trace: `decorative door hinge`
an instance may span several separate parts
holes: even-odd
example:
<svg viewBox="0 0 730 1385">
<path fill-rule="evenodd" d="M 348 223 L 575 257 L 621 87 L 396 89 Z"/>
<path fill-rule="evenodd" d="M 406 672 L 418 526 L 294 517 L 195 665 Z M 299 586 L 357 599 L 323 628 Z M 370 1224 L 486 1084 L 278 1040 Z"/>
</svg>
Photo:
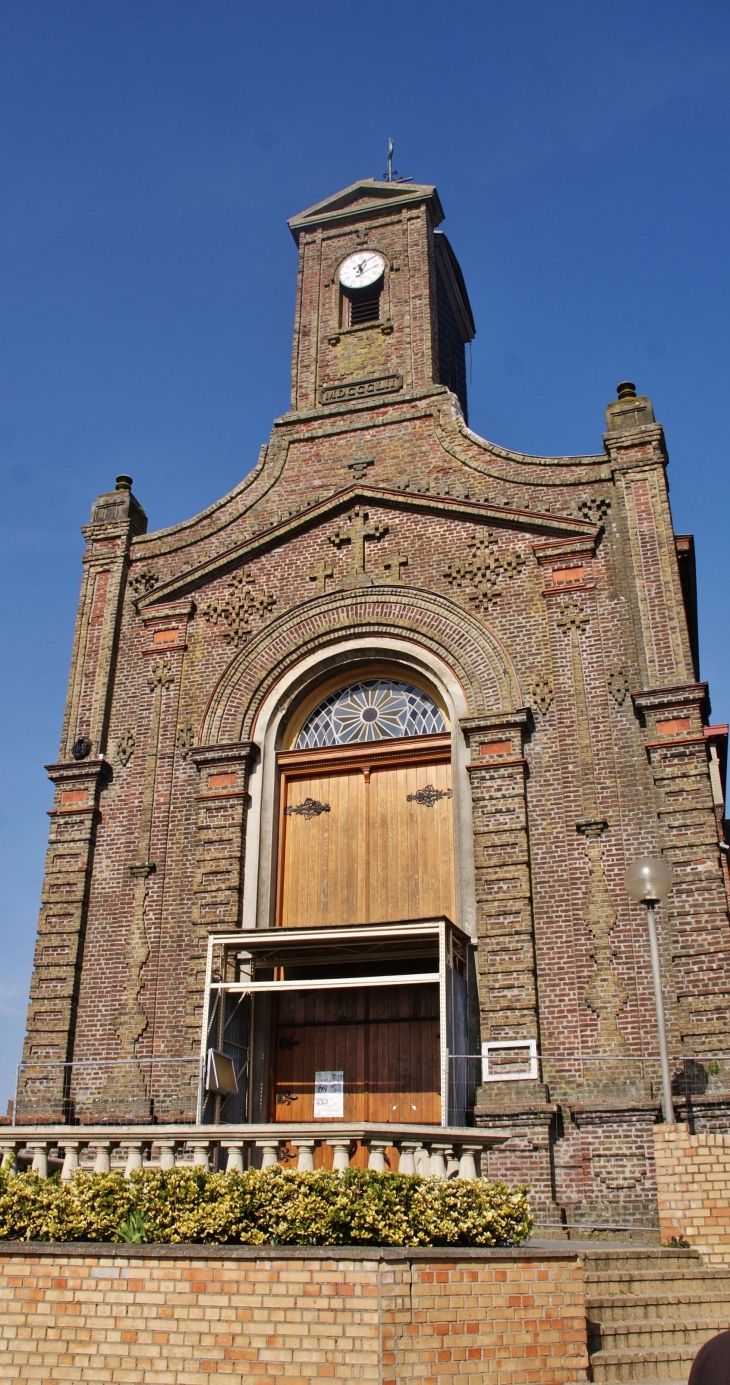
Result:
<svg viewBox="0 0 730 1385">
<path fill-rule="evenodd" d="M 450 799 L 452 796 L 452 789 L 443 790 L 437 789 L 432 785 L 428 784 L 423 788 L 418 790 L 416 793 L 407 795 L 407 802 L 416 802 L 424 806 L 431 807 L 439 800 L 445 798 Z"/>
<path fill-rule="evenodd" d="M 286 807 L 285 814 L 290 815 L 294 814 L 303 816 L 308 820 L 318 816 L 323 813 L 329 813 L 331 809 L 329 804 L 324 804 L 309 797 L 301 803 L 295 806 Z"/>
</svg>

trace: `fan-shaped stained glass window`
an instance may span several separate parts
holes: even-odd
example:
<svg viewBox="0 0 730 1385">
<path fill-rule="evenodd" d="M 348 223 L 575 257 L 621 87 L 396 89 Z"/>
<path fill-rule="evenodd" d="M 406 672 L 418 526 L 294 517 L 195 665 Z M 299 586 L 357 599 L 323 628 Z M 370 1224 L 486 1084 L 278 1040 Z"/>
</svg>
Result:
<svg viewBox="0 0 730 1385">
<path fill-rule="evenodd" d="M 447 728 L 441 711 L 429 695 L 409 683 L 384 679 L 372 679 L 358 683 L 329 695 L 308 717 L 297 739 L 297 749 L 312 749 L 335 745 L 376 741 L 385 739 L 443 733 Z"/>
</svg>

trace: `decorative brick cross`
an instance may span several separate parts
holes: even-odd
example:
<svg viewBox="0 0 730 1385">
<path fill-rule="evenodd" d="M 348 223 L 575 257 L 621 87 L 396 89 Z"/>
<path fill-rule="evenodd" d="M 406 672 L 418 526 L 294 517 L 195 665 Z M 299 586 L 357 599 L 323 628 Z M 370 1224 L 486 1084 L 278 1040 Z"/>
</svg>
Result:
<svg viewBox="0 0 730 1385">
<path fill-rule="evenodd" d="M 333 569 L 326 559 L 322 559 L 317 563 L 312 571 L 308 574 L 309 580 L 315 584 L 315 595 L 323 594 L 326 590 L 327 581 L 334 576 Z"/>
<path fill-rule="evenodd" d="M 349 517 L 349 531 L 338 527 L 328 538 L 337 549 L 348 542 L 351 546 L 349 574 L 342 586 L 346 588 L 361 585 L 371 585 L 371 579 L 367 577 L 365 569 L 365 542 L 371 539 L 378 540 L 388 532 L 388 526 L 375 521 L 370 525 L 368 512 L 357 506 Z"/>
<path fill-rule="evenodd" d="M 460 586 L 467 580 L 474 588 L 468 598 L 476 603 L 478 609 L 483 609 L 501 594 L 499 583 L 500 575 L 505 574 L 511 578 L 525 563 L 524 554 L 512 551 L 497 551 L 497 539 L 491 530 L 484 534 L 475 534 L 468 545 L 473 555 L 465 562 L 454 562 L 450 564 L 444 575 L 451 583 Z"/>
<path fill-rule="evenodd" d="M 570 631 L 577 631 L 589 624 L 589 617 L 580 601 L 576 597 L 572 597 L 562 606 L 557 622 L 558 627 Z"/>
<path fill-rule="evenodd" d="M 201 607 L 201 613 L 206 620 L 215 624 L 222 620 L 226 627 L 223 631 L 223 639 L 237 646 L 243 643 L 250 632 L 249 616 L 254 613 L 261 615 L 272 608 L 277 598 L 270 592 L 252 592 L 250 587 L 255 580 L 248 569 L 234 575 L 228 585 L 229 595 L 223 600 L 212 599 Z"/>
</svg>

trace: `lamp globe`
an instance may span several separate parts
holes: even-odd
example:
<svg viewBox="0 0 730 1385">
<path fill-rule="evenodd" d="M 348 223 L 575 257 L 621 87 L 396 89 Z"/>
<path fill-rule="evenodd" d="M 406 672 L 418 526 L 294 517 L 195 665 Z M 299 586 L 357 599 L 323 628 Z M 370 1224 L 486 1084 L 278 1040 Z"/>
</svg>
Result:
<svg viewBox="0 0 730 1385">
<path fill-rule="evenodd" d="M 672 884 L 672 871 L 663 858 L 652 858 L 646 857 L 635 860 L 626 871 L 625 882 L 628 893 L 635 901 L 650 905 L 654 905 L 664 900 L 669 894 Z"/>
</svg>

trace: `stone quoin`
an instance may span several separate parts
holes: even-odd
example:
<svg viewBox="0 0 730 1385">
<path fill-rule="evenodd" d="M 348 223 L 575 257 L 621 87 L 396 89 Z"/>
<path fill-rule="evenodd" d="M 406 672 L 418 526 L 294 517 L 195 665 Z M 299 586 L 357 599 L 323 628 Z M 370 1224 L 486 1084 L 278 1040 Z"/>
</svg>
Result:
<svg viewBox="0 0 730 1385">
<path fill-rule="evenodd" d="M 699 679 L 693 540 L 672 530 L 664 437 L 649 400 L 625 382 L 607 410 L 602 452 L 586 457 L 529 457 L 485 441 L 468 428 L 465 348 L 476 328 L 435 187 L 362 180 L 289 222 L 299 252 L 290 406 L 239 487 L 198 516 L 152 534 L 127 476 L 92 505 L 60 755 L 48 769 L 55 795 L 16 1116 L 19 1126 L 230 1126 L 253 1161 L 298 1147 L 300 1163 L 414 1167 L 432 1129 L 432 1169 L 476 1135 L 485 1176 L 526 1183 L 544 1225 L 657 1226 L 652 1126 L 660 1119 L 661 1083 L 645 913 L 624 890 L 625 867 L 637 856 L 664 854 L 675 882 L 658 922 L 676 1113 L 699 1130 L 730 1132 L 730 945 L 727 860 L 722 852 L 726 727 L 711 727 L 708 689 Z M 368 1128 L 381 1130 L 375 1162 Z"/>
</svg>

